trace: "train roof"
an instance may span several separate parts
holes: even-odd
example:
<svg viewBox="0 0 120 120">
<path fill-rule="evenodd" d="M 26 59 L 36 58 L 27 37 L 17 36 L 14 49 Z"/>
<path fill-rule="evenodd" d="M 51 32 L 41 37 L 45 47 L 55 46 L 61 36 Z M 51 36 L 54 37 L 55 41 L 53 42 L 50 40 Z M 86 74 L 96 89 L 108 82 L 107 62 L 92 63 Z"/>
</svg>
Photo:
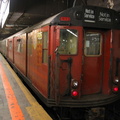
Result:
<svg viewBox="0 0 120 120">
<path fill-rule="evenodd" d="M 46 25 L 60 25 L 79 26 L 95 28 L 112 29 L 120 29 L 120 14 L 117 12 L 111 9 L 99 7 L 93 6 L 75 6 L 77 7 L 70 8 L 59 13 L 39 23 L 25 29 L 11 36 L 11 37 L 28 32 L 30 32 L 35 29 L 39 28 Z"/>
<path fill-rule="evenodd" d="M 59 13 L 49 18 L 44 21 L 39 23 L 32 27 L 35 28 L 36 28 L 47 25 L 47 24 L 52 25 L 70 25 L 75 26 L 92 27 L 98 28 L 115 29 L 120 29 L 120 15 L 117 11 L 110 9 L 101 7 L 93 6 L 75 6 L 77 7 L 70 8 Z"/>
<path fill-rule="evenodd" d="M 91 6 L 76 6 L 78 7 L 71 8 L 67 10 L 62 12 L 51 21 L 51 25 L 66 25 L 79 26 L 95 28 L 99 28 L 112 29 L 120 29 L 120 15 L 117 11 L 110 9 L 101 7 Z M 60 19 L 63 17 L 67 17 L 69 18 L 70 16 L 70 20 L 66 21 Z"/>
</svg>

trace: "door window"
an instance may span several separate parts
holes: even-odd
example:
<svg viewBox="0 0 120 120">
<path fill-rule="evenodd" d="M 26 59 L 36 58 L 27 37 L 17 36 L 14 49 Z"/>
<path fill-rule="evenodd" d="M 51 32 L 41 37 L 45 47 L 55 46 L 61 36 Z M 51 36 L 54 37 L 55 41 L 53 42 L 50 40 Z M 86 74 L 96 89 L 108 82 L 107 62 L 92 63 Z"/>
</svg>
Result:
<svg viewBox="0 0 120 120">
<path fill-rule="evenodd" d="M 102 37 L 101 33 L 92 33 L 89 32 L 85 33 L 85 51 L 84 51 L 86 56 L 97 56 L 101 55 L 101 51 L 102 47 L 101 49 L 102 45 L 101 47 L 102 41 Z"/>
</svg>

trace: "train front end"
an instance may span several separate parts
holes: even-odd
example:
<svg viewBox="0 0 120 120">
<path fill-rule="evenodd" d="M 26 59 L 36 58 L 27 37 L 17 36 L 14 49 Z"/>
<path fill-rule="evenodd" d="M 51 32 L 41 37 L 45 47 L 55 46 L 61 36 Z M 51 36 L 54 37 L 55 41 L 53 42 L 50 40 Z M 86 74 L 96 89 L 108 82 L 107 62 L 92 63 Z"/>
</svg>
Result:
<svg viewBox="0 0 120 120">
<path fill-rule="evenodd" d="M 86 7 L 82 8 L 76 7 L 77 8 L 70 9 L 58 15 L 52 23 L 51 28 L 50 54 L 51 56 L 51 70 L 50 74 L 51 80 L 51 86 L 50 96 L 54 97 L 57 105 L 58 104 L 61 106 L 69 106 L 76 107 L 95 106 L 107 104 L 112 102 L 119 98 L 118 96 L 119 92 L 119 62 L 120 54 L 118 51 L 120 50 L 119 43 L 119 38 L 120 32 L 117 25 L 119 21 L 116 13 L 114 17 L 112 13 L 116 11 L 105 9 L 106 8 Z"/>
<path fill-rule="evenodd" d="M 109 104 L 119 99 L 120 97 L 119 87 L 120 83 L 119 78 L 120 80 L 119 68 L 120 70 L 119 64 L 120 52 L 120 38 L 119 40 L 120 32 L 118 24 L 119 22 L 118 14 L 114 11 L 103 8 L 89 7 L 75 7 L 77 8 L 69 9 L 67 12 L 59 14 L 57 18 L 53 22 L 51 25 L 51 33 L 55 33 L 50 36 L 51 39 L 50 44 L 50 85 L 50 96 L 55 102 L 55 106 L 64 107 L 76 108 L 80 108 L 97 107 Z"/>
</svg>

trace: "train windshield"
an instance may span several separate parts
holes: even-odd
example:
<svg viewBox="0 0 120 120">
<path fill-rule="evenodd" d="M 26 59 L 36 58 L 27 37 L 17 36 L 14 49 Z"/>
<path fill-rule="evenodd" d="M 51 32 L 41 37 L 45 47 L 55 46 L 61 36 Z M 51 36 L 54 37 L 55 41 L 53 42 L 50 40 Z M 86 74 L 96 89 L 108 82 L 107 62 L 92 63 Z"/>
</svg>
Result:
<svg viewBox="0 0 120 120">
<path fill-rule="evenodd" d="M 64 55 L 68 54 L 71 55 L 77 54 L 77 50 L 78 36 L 78 31 L 74 29 L 61 29 L 60 32 L 60 45 L 58 50 L 59 52 L 59 54 L 64 54 Z"/>
</svg>

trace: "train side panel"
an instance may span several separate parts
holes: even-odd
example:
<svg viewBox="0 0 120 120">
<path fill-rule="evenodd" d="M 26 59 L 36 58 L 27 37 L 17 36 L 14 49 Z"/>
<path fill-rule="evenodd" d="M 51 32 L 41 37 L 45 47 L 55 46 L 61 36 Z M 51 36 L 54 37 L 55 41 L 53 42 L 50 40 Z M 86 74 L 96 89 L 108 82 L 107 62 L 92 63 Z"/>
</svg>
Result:
<svg viewBox="0 0 120 120">
<path fill-rule="evenodd" d="M 3 47 L 4 56 L 7 57 L 7 53 L 8 47 L 7 40 L 8 39 L 4 40 L 3 46 L 4 48 Z"/>
<path fill-rule="evenodd" d="M 17 68 L 22 72 L 22 74 L 26 75 L 26 34 L 24 34 L 17 37 L 14 37 L 14 63 Z"/>
<path fill-rule="evenodd" d="M 112 37 L 112 33 L 111 30 L 107 30 L 109 31 L 104 31 L 104 47 L 103 45 L 104 49 L 104 54 L 103 63 L 104 61 L 103 70 L 103 78 L 102 89 L 102 93 L 107 95 L 108 94 L 109 95 L 114 93 L 112 93 L 111 84 L 110 72 L 111 70 L 111 54 L 112 56 L 111 49 L 111 43 L 112 45 L 111 41 Z"/>
<path fill-rule="evenodd" d="M 112 89 L 115 87 L 120 87 L 120 30 L 113 30 L 113 35 L 112 33 L 113 41 L 110 41 L 113 43 L 111 47 L 112 47 L 111 50 L 112 48 L 111 52 L 112 50 L 112 56 L 113 54 L 112 58 L 111 63 L 112 61 L 112 75 L 111 76 L 113 85 L 112 83 Z"/>
<path fill-rule="evenodd" d="M 49 35 L 49 31 L 48 33 L 49 27 L 47 26 L 36 30 L 34 30 L 30 33 L 28 33 L 28 38 L 27 47 L 28 45 L 27 52 L 27 76 L 32 84 L 40 93 L 41 94 L 45 97 L 47 98 L 48 96 L 48 47 L 49 41 L 48 43 Z"/>
<path fill-rule="evenodd" d="M 7 56 L 7 39 L 6 39 L 2 41 L 0 41 L 0 51 L 6 58 Z"/>
</svg>

